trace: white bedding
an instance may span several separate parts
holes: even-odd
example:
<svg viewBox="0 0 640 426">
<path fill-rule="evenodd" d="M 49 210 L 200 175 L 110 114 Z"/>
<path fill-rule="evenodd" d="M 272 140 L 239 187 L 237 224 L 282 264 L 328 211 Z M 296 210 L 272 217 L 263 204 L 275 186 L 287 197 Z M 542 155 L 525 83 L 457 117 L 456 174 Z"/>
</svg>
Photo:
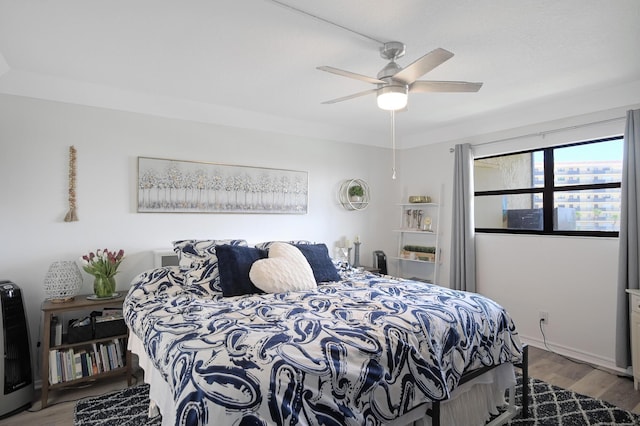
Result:
<svg viewBox="0 0 640 426">
<path fill-rule="evenodd" d="M 491 416 L 498 413 L 496 408 L 506 406 L 505 394 L 508 389 L 513 393 L 516 382 L 514 368 L 511 363 L 505 363 L 459 386 L 452 394 L 451 398 L 441 404 L 441 415 L 440 420 L 442 425 L 484 426 Z M 138 356 L 139 365 L 144 371 L 144 382 L 150 384 L 150 398 L 149 417 L 162 416 L 162 426 L 173 426 L 176 411 L 170 387 L 164 380 L 144 351 L 144 345 L 135 334 L 130 334 L 128 349 Z M 389 423 L 388 426 L 427 426 L 431 425 L 431 418 L 425 414 L 432 404 L 425 404 Z M 514 416 L 517 412 L 512 400 L 509 408 L 511 416 L 504 416 L 504 421 Z M 494 424 L 503 424 L 501 420 Z"/>
<path fill-rule="evenodd" d="M 162 412 L 164 425 L 199 424 L 234 424 L 246 418 L 261 423 L 404 425 L 422 419 L 430 401 L 441 401 L 442 425 L 451 424 L 450 413 L 466 416 L 463 424 L 484 424 L 491 408 L 501 404 L 505 390 L 515 383 L 512 363 L 521 362 L 522 349 L 513 323 L 504 309 L 491 300 L 476 294 L 460 292 L 422 283 L 363 274 L 340 282 L 323 284 L 312 290 L 271 294 L 254 294 L 230 297 L 204 294 L 194 286 L 184 285 L 180 271 L 175 268 L 162 268 L 140 275 L 125 299 L 125 317 L 131 332 L 130 347 L 139 357 L 147 382 L 151 384 L 151 398 Z M 504 365 L 464 386 L 458 386 L 463 373 L 481 368 Z M 478 420 L 472 420 L 460 411 L 474 402 L 468 415 L 479 414 Z"/>
</svg>

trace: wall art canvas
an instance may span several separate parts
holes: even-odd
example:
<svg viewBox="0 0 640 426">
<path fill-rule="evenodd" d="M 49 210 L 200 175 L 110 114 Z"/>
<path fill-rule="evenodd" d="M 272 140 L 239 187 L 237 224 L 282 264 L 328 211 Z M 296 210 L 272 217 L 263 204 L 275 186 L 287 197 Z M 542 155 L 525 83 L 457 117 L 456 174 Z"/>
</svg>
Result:
<svg viewBox="0 0 640 426">
<path fill-rule="evenodd" d="M 138 157 L 138 212 L 187 213 L 257 213 L 306 214 L 308 207 L 308 172 L 290 170 L 176 160 L 142 157 Z"/>
</svg>

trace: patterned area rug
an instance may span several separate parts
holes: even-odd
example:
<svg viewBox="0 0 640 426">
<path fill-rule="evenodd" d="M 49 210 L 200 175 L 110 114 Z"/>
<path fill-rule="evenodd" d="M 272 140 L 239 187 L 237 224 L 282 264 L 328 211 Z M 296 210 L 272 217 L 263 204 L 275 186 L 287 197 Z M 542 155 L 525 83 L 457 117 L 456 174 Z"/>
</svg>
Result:
<svg viewBox="0 0 640 426">
<path fill-rule="evenodd" d="M 516 418 L 508 425 L 537 426 L 631 425 L 640 425 L 640 416 L 618 408 L 606 402 L 569 391 L 535 379 L 530 379 L 531 398 L 529 408 L 529 419 Z M 145 384 L 91 398 L 81 400 L 76 404 L 74 422 L 74 426 L 109 426 L 113 425 L 140 426 L 161 426 L 161 417 L 150 419 L 146 416 L 149 402 L 149 387 Z M 516 403 L 521 404 L 521 379 L 519 376 L 516 391 Z"/>
<path fill-rule="evenodd" d="M 90 398 L 82 399 L 76 404 L 74 416 L 74 426 L 114 426 L 118 425 L 131 426 L 161 426 L 161 416 L 149 419 L 147 415 L 147 411 L 149 403 L 149 384 L 144 384 Z"/>
<path fill-rule="evenodd" d="M 530 391 L 529 414 L 527 419 L 517 418 L 508 423 L 509 425 L 536 426 L 547 426 L 622 425 L 640 425 L 640 415 L 626 411 L 604 401 L 576 393 L 547 383 L 539 380 L 530 378 Z M 521 405 L 521 376 L 517 375 L 516 404 Z"/>
</svg>

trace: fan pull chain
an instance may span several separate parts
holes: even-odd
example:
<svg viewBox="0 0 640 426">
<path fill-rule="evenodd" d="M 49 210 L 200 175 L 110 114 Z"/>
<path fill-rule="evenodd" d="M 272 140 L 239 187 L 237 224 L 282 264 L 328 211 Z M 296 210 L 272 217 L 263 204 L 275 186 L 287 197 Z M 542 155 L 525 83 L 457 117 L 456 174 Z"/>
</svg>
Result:
<svg viewBox="0 0 640 426">
<path fill-rule="evenodd" d="M 391 115 L 391 127 L 392 149 L 392 179 L 395 180 L 396 178 L 396 152 L 395 129 L 395 112 L 396 111 L 392 110 L 390 111 Z"/>
</svg>

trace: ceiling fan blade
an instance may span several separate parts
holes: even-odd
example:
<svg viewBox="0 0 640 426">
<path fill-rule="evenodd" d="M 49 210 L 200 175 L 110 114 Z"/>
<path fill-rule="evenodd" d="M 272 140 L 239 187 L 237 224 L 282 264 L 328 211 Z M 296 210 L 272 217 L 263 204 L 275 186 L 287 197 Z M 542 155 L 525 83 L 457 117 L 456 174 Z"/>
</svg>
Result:
<svg viewBox="0 0 640 426">
<path fill-rule="evenodd" d="M 340 69 L 329 66 L 321 66 L 316 69 L 346 77 L 351 78 L 370 83 L 375 84 L 382 84 L 385 82 L 374 78 L 363 75 Z"/>
<path fill-rule="evenodd" d="M 331 104 L 347 100 L 366 95 L 374 93 L 379 89 L 371 89 L 364 91 L 360 92 L 350 95 L 334 99 L 327 101 L 321 103 L 323 104 Z"/>
<path fill-rule="evenodd" d="M 478 92 L 484 83 L 457 81 L 416 81 L 410 85 L 409 92 L 414 93 L 446 92 Z"/>
<path fill-rule="evenodd" d="M 426 54 L 401 70 L 391 77 L 396 80 L 400 80 L 410 85 L 420 77 L 438 66 L 455 55 L 453 53 L 441 48 L 438 48 Z"/>
</svg>

